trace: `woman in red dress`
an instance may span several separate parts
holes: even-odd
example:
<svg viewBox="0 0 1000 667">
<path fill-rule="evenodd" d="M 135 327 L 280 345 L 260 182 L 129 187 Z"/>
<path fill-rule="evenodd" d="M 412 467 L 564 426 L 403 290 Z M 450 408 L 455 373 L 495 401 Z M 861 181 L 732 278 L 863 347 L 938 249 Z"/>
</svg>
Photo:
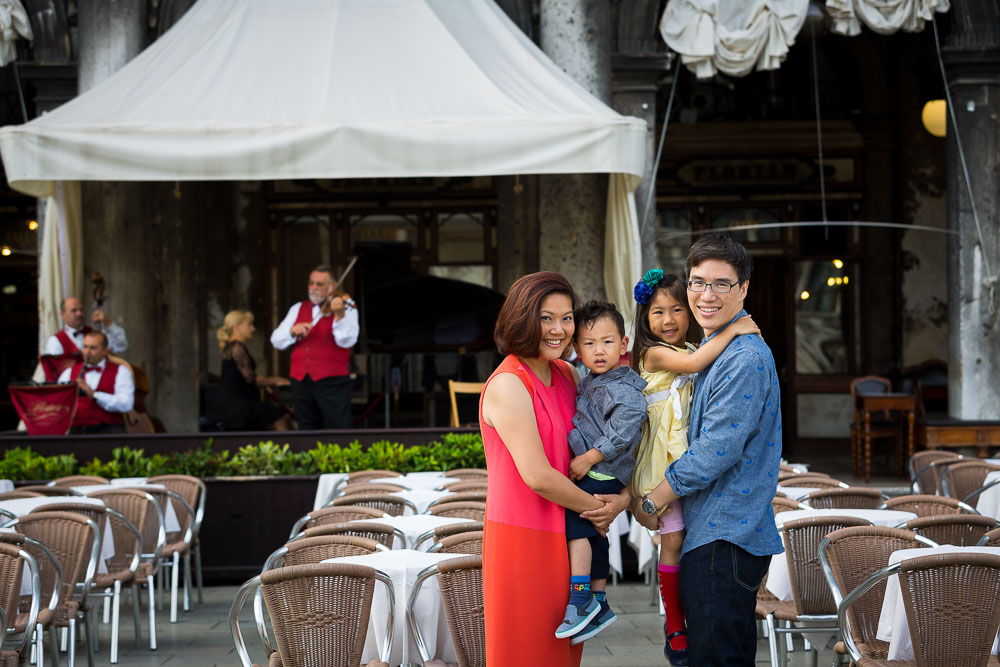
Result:
<svg viewBox="0 0 1000 667">
<path fill-rule="evenodd" d="M 572 455 L 567 440 L 575 410 L 577 373 L 561 358 L 573 340 L 575 296 L 567 280 L 557 273 L 541 272 L 522 277 L 512 285 L 499 315 L 495 335 L 499 351 L 507 356 L 486 383 L 481 397 L 480 422 L 489 473 L 483 556 L 483 574 L 487 664 L 492 667 L 521 666 L 578 666 L 583 646 L 570 646 L 570 639 L 556 639 L 553 632 L 563 617 L 569 579 L 569 567 L 565 534 L 565 508 L 584 513 L 602 530 L 628 505 L 627 489 L 621 495 L 595 497 L 581 490 L 566 477 Z"/>
</svg>

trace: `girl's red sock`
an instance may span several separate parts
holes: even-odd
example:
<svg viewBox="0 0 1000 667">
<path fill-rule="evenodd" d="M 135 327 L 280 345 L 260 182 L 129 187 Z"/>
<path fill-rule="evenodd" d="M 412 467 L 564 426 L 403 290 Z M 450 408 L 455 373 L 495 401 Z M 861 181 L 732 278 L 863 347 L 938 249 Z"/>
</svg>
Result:
<svg viewBox="0 0 1000 667">
<path fill-rule="evenodd" d="M 685 630 L 685 617 L 679 594 L 679 574 L 680 566 L 658 564 L 657 568 L 661 597 L 664 606 L 666 617 L 666 630 L 668 636 L 675 632 Z M 674 650 L 683 650 L 687 648 L 687 640 L 685 635 L 680 635 L 670 640 L 670 647 Z"/>
</svg>

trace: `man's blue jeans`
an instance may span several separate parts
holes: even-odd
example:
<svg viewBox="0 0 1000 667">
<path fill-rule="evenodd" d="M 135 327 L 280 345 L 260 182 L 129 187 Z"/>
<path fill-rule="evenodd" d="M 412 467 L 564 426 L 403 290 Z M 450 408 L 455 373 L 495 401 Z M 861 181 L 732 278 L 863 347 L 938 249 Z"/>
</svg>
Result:
<svg viewBox="0 0 1000 667">
<path fill-rule="evenodd" d="M 757 640 L 755 611 L 757 591 L 770 562 L 770 556 L 756 556 L 729 542 L 715 541 L 689 551 L 682 556 L 680 567 L 680 593 L 687 620 L 688 655 L 691 664 L 700 667 L 730 667 L 741 665 L 752 667 L 755 663 Z"/>
</svg>

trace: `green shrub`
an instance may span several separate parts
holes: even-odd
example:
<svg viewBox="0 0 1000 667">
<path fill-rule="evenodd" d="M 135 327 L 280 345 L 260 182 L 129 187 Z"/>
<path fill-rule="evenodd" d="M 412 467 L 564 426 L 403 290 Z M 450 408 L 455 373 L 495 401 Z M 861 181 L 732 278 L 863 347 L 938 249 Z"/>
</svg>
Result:
<svg viewBox="0 0 1000 667">
<path fill-rule="evenodd" d="M 367 469 L 385 469 L 405 473 L 418 471 L 447 470 L 466 467 L 486 468 L 485 456 L 480 434 L 445 434 L 441 440 L 410 447 L 387 441 L 374 442 L 365 449 L 357 440 L 345 446 L 332 443 L 317 443 L 316 447 L 304 452 L 292 452 L 287 444 L 280 445 L 271 441 L 245 445 L 232 454 L 227 450 L 215 451 L 209 439 L 201 447 L 186 451 L 146 456 L 144 450 L 121 447 L 112 450 L 112 458 L 106 462 L 96 459 L 78 465 L 74 454 L 44 456 L 33 452 L 30 447 L 8 449 L 0 460 L 0 478 L 16 480 L 45 480 L 75 474 L 99 475 L 107 478 L 128 477 L 145 477 L 163 474 L 186 474 L 201 477 L 265 475 L 299 475 L 348 472 Z"/>
</svg>

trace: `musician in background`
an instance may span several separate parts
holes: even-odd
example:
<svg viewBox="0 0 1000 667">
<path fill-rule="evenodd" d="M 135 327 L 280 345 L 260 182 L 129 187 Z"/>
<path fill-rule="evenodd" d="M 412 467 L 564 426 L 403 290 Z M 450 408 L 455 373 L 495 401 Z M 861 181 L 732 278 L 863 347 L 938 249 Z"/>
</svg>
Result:
<svg viewBox="0 0 1000 667">
<path fill-rule="evenodd" d="M 279 350 L 292 349 L 290 374 L 296 417 L 301 430 L 350 428 L 351 404 L 350 354 L 359 334 L 359 317 L 354 302 L 346 295 L 336 292 L 337 282 L 329 265 L 319 265 L 310 274 L 308 288 L 308 300 L 293 305 L 284 319 L 271 335 L 271 343 Z"/>
<path fill-rule="evenodd" d="M 75 382 L 79 387 L 80 394 L 78 399 L 76 415 L 69 433 L 124 433 L 123 414 L 132 410 L 134 402 L 134 381 L 131 372 L 127 366 L 115 363 L 107 358 L 109 350 L 107 336 L 101 332 L 89 332 L 84 336 L 82 359 L 63 371 L 57 380 L 61 383 Z"/>
<path fill-rule="evenodd" d="M 82 350 L 85 335 L 95 329 L 84 325 L 85 318 L 83 305 L 77 297 L 68 297 L 61 303 L 61 314 L 64 324 L 63 328 L 48 338 L 43 349 L 43 363 L 48 381 L 54 381 L 63 369 L 82 359 Z M 91 320 L 97 330 L 105 334 L 110 352 L 117 355 L 127 350 L 128 342 L 123 328 L 113 323 L 102 310 L 98 309 L 92 313 Z"/>
</svg>

